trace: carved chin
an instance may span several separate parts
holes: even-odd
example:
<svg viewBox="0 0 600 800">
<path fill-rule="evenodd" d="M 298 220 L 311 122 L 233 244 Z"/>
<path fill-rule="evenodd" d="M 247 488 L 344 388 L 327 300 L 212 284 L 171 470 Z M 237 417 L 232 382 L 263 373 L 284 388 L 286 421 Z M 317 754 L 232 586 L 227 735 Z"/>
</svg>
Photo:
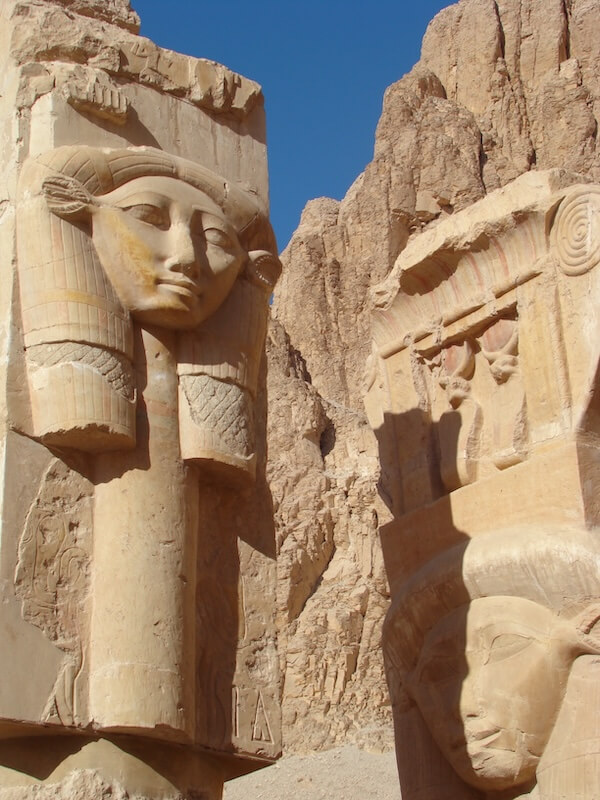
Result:
<svg viewBox="0 0 600 800">
<path fill-rule="evenodd" d="M 136 297 L 134 302 L 129 303 L 130 312 L 133 318 L 143 324 L 147 324 L 179 330 L 188 330 L 197 327 L 207 316 L 204 302 L 202 297 L 190 291 L 175 286 L 161 285 L 153 288 L 152 293 Z"/>
<path fill-rule="evenodd" d="M 174 305 L 170 307 L 163 306 L 157 307 L 139 307 L 131 309 L 131 314 L 134 319 L 142 324 L 153 325 L 170 329 L 179 330 L 190 330 L 196 328 L 200 323 L 204 321 L 205 315 L 201 313 L 199 308 L 192 310 Z"/>
<path fill-rule="evenodd" d="M 534 780 L 539 757 L 527 751 L 522 752 L 493 746 L 493 742 L 487 743 L 480 741 L 475 741 L 453 751 L 449 758 L 455 770 L 466 783 L 479 790 L 496 791 L 516 787 Z"/>
</svg>

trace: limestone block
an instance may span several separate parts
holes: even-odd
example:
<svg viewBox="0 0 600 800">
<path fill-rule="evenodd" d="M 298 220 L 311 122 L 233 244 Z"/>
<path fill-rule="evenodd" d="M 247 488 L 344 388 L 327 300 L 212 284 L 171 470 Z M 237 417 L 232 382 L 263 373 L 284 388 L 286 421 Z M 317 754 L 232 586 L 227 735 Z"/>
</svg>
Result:
<svg viewBox="0 0 600 800">
<path fill-rule="evenodd" d="M 597 417 L 599 335 L 597 270 L 600 235 L 600 188 L 561 171 L 528 173 L 414 238 L 403 251 L 385 282 L 373 290 L 373 355 L 370 363 L 367 408 L 378 439 L 395 520 L 380 529 L 392 601 L 382 633 L 396 728 L 398 761 L 403 797 L 520 797 L 594 796 L 598 790 L 597 691 L 584 698 L 582 687 L 598 681 L 600 600 Z M 431 759 L 438 777 L 424 776 L 414 765 L 421 759 Z"/>
<path fill-rule="evenodd" d="M 1 797 L 102 796 L 169 798 L 220 798 L 224 779 L 272 762 L 281 751 L 272 500 L 266 481 L 264 345 L 269 314 L 269 298 L 281 269 L 269 220 L 264 124 L 259 86 L 218 65 L 163 50 L 136 35 L 138 18 L 125 0 L 30 0 L 11 0 L 0 8 L 0 57 L 4 82 L 0 107 L 3 179 L 0 197 L 1 308 L 6 322 L 1 335 L 0 468 L 2 535 L 0 542 L 0 655 L 0 793 Z"/>
<path fill-rule="evenodd" d="M 30 62 L 62 62 L 97 66 L 115 75 L 151 86 L 162 91 L 186 98 L 196 105 L 214 112 L 231 114 L 243 120 L 262 100 L 261 90 L 257 84 L 212 61 L 194 58 L 160 48 L 148 39 L 137 35 L 138 18 L 126 2 L 99 3 L 94 0 L 52 0 L 39 4 L 23 0 L 9 0 L 5 14 L 10 21 L 10 53 L 15 62 L 22 64 Z M 109 24 L 98 24 L 103 19 Z"/>
<path fill-rule="evenodd" d="M 581 287 L 577 278 L 595 274 L 598 187 L 573 185 L 568 191 L 558 189 L 569 177 L 559 172 L 525 175 L 458 215 L 454 215 L 416 239 L 404 250 L 386 282 L 372 292 L 378 311 L 373 317 L 373 334 L 377 354 L 385 360 L 385 388 L 372 388 L 387 395 L 382 401 L 385 414 L 397 416 L 396 435 L 403 441 L 398 426 L 411 427 L 418 408 L 423 412 L 422 423 L 432 431 L 428 457 L 421 463 L 418 496 L 409 490 L 414 480 L 415 458 L 424 458 L 424 449 L 398 448 L 398 472 L 407 478 L 402 507 L 406 512 L 443 493 L 496 473 L 528 457 L 538 449 L 573 430 L 591 429 L 595 370 L 594 319 L 588 276 Z M 543 364 L 541 353 L 553 354 Z M 411 376 L 409 381 L 398 381 L 399 375 Z"/>
</svg>

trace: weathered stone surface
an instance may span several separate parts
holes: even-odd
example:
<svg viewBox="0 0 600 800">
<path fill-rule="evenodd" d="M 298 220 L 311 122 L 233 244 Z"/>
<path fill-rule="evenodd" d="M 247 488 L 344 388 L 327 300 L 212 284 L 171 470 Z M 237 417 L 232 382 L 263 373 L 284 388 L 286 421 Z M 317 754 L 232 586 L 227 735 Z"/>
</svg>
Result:
<svg viewBox="0 0 600 800">
<path fill-rule="evenodd" d="M 28 738 L 2 742 L 2 751 L 0 800 L 105 800 L 110 797 L 119 800 L 145 800 L 157 796 L 164 800 L 194 800 L 199 796 L 211 800 L 216 800 L 222 796 L 223 769 L 221 765 L 209 756 L 187 752 L 182 748 L 121 737 L 117 743 L 108 738 L 64 737 Z"/>
<path fill-rule="evenodd" d="M 230 114 L 241 120 L 247 117 L 255 107 L 262 105 L 262 94 L 259 85 L 210 60 L 193 58 L 157 46 L 147 38 L 137 35 L 139 19 L 126 0 L 112 0 L 108 4 L 92 0 L 52 0 L 15 2 L 11 0 L 3 10 L 3 17 L 7 22 L 7 47 L 13 59 L 22 65 L 43 63 L 49 76 L 61 64 L 82 65 L 105 71 L 115 77 L 128 79 L 178 97 L 188 99 L 191 103 L 219 114 Z"/>
<path fill-rule="evenodd" d="M 103 20 L 136 33 L 139 33 L 140 23 L 139 15 L 131 8 L 129 0 L 57 0 L 57 3 L 63 5 L 68 11 L 99 20 Z"/>
<path fill-rule="evenodd" d="M 310 385 L 302 359 L 293 350 L 279 323 L 272 322 L 268 342 L 269 369 L 268 378 L 269 413 L 268 432 L 270 447 L 268 478 L 273 497 L 278 549 L 278 624 L 285 684 L 283 690 L 285 746 L 291 752 L 305 752 L 326 747 L 335 741 L 358 741 L 375 750 L 389 747 L 390 737 L 386 692 L 381 683 L 380 625 L 387 598 L 382 558 L 375 537 L 378 521 L 372 495 L 373 474 L 376 467 L 374 440 L 363 415 L 322 398 Z"/>
<path fill-rule="evenodd" d="M 0 227 L 0 308 L 5 322 L 0 339 L 1 478 L 0 605 L 0 789 L 6 797 L 115 796 L 219 800 L 225 778 L 270 763 L 281 751 L 279 671 L 275 624 L 275 548 L 271 496 L 265 478 L 265 341 L 271 292 L 281 270 L 269 221 L 264 123 L 258 87 L 221 66 L 165 51 L 136 35 L 137 18 L 125 1 L 112 3 L 9 0 L 0 9 L 2 185 Z"/>
<path fill-rule="evenodd" d="M 524 3 L 464 0 L 440 13 L 429 27 L 423 43 L 421 62 L 434 71 L 444 86 L 448 99 L 466 108 L 474 114 L 482 134 L 483 179 L 488 190 L 504 184 L 532 166 L 541 169 L 562 167 L 598 178 L 599 163 L 596 151 L 597 120 L 594 109 L 600 89 L 597 75 L 589 68 L 598 59 L 598 45 L 589 32 L 597 26 L 597 6 L 587 0 L 537 2 L 530 0 Z M 588 23 L 588 35 L 581 35 L 584 18 Z"/>
<path fill-rule="evenodd" d="M 330 420 L 333 406 L 349 421 L 344 425 L 335 417 L 335 453 L 338 475 L 346 469 L 351 481 L 361 476 L 361 504 L 376 509 L 380 525 L 389 519 L 389 508 L 397 502 L 388 459 L 382 457 L 379 501 L 376 487 L 380 472 L 372 460 L 362 474 L 354 456 L 345 455 L 362 426 L 364 366 L 370 351 L 371 328 L 369 290 L 387 277 L 406 245 L 416 249 L 419 232 L 436 226 L 524 173 L 552 168 L 565 169 L 585 180 L 600 178 L 600 162 L 596 146 L 600 87 L 598 80 L 600 4 L 595 0 L 558 1 L 462 0 L 441 12 L 430 25 L 424 39 L 421 60 L 410 73 L 386 90 L 375 142 L 374 158 L 340 202 L 326 198 L 310 201 L 282 259 L 285 267 L 272 307 L 289 338 L 289 351 L 304 368 L 297 374 L 296 389 L 270 389 L 274 415 L 280 402 L 315 409 L 317 397 Z M 313 605 L 327 612 L 333 599 L 326 588 L 324 562 L 333 542 L 354 530 L 357 517 L 344 502 L 325 537 L 322 526 L 307 527 L 303 556 L 315 574 L 312 597 L 289 625 L 293 636 L 314 642 L 315 666 L 295 682 L 293 702 L 284 690 L 284 710 L 305 706 L 306 732 L 300 733 L 297 714 L 284 728 L 284 740 L 298 750 L 313 742 L 326 747 L 374 720 L 368 713 L 357 719 L 346 713 L 345 696 L 326 712 L 328 735 L 317 740 L 308 731 L 322 645 L 314 632 Z M 327 456 L 320 463 L 314 447 L 309 456 L 295 452 L 314 476 L 303 491 L 301 507 L 317 509 L 324 500 L 322 478 L 328 473 Z M 366 707 L 372 694 L 376 706 L 384 696 L 382 671 L 375 653 L 364 654 L 371 666 L 360 688 Z M 365 582 L 357 565 L 343 574 L 336 599 L 350 618 L 355 601 L 353 592 Z M 418 427 L 407 425 L 400 446 L 390 435 L 378 447 L 420 453 L 423 446 Z M 269 448 L 275 463 L 289 459 L 291 435 L 278 428 L 271 431 Z M 273 483 L 280 508 L 294 507 L 294 486 Z M 286 364 L 287 343 L 275 336 L 279 354 L 269 380 L 277 388 L 277 363 Z M 321 411 L 311 411 L 314 438 L 324 431 Z M 446 477 L 449 485 L 469 468 L 467 461 L 458 472 L 449 468 Z M 375 525 L 370 536 L 374 552 L 378 547 Z M 317 703 L 316 720 L 320 730 L 323 711 Z M 299 414 L 298 433 L 306 426 L 306 417 Z M 505 401 L 514 410 L 518 405 L 517 395 Z M 282 576 L 285 597 L 288 592 L 287 570 Z M 370 459 L 378 452 L 370 442 L 367 449 Z M 381 725 L 386 713 L 384 705 L 376 723 Z M 444 773 L 438 786 L 451 779 Z M 286 410 L 287 425 L 295 423 Z M 334 613 L 343 616 L 338 604 Z"/>
<path fill-rule="evenodd" d="M 95 771 L 91 770 L 72 772 L 64 781 L 45 786 L 33 785 L 27 788 L 19 787 L 12 789 L 8 788 L 0 789 L 0 800 L 62 800 L 69 797 L 73 800 L 99 800 L 104 797 L 109 796 L 119 800 L 130 800 L 130 795 L 121 786 L 108 783 Z"/>
</svg>

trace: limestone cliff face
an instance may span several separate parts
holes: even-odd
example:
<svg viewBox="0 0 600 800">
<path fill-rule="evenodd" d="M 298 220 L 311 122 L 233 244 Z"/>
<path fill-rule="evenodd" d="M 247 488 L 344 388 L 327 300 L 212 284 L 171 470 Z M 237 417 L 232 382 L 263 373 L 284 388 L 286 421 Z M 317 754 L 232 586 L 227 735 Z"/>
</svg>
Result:
<svg viewBox="0 0 600 800">
<path fill-rule="evenodd" d="M 353 736 L 372 735 L 372 745 L 379 749 L 392 743 L 387 694 L 381 675 L 380 625 L 387 606 L 385 574 L 377 540 L 378 512 L 374 489 L 377 462 L 373 438 L 362 412 L 322 396 L 313 386 L 303 358 L 292 346 L 283 326 L 274 319 L 267 347 L 269 360 L 268 476 L 273 496 L 278 548 L 278 625 L 285 687 L 284 723 L 288 753 L 322 749 Z"/>
<path fill-rule="evenodd" d="M 288 752 L 331 746 L 345 739 L 381 747 L 391 740 L 391 724 L 379 647 L 379 628 L 387 605 L 385 576 L 376 530 L 386 516 L 385 496 L 378 496 L 377 446 L 367 426 L 362 407 L 363 377 L 370 346 L 370 289 L 386 276 L 411 236 L 530 170 L 560 167 L 600 180 L 597 132 L 600 115 L 600 0 L 461 0 L 435 16 L 424 38 L 421 59 L 411 72 L 386 90 L 372 161 L 341 202 L 325 198 L 308 202 L 299 226 L 283 256 L 284 273 L 276 292 L 269 350 L 269 458 L 280 550 L 279 607 L 284 675 L 284 740 Z"/>
</svg>

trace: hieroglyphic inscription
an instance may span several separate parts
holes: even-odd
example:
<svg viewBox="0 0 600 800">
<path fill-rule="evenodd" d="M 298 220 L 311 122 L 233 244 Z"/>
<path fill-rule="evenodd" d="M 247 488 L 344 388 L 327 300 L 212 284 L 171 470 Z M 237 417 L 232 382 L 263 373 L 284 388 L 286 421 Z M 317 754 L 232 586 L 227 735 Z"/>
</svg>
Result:
<svg viewBox="0 0 600 800">
<path fill-rule="evenodd" d="M 277 696 L 273 689 L 269 687 L 246 687 L 234 686 L 232 690 L 232 714 L 233 724 L 232 728 L 234 743 L 241 750 L 263 756 L 274 757 L 278 755 L 279 728 L 280 724 Z"/>
<path fill-rule="evenodd" d="M 252 728 L 252 737 L 253 741 L 270 743 L 273 743 L 273 738 L 266 710 L 262 692 L 259 690 L 256 704 L 256 708 L 254 720 Z"/>
</svg>

